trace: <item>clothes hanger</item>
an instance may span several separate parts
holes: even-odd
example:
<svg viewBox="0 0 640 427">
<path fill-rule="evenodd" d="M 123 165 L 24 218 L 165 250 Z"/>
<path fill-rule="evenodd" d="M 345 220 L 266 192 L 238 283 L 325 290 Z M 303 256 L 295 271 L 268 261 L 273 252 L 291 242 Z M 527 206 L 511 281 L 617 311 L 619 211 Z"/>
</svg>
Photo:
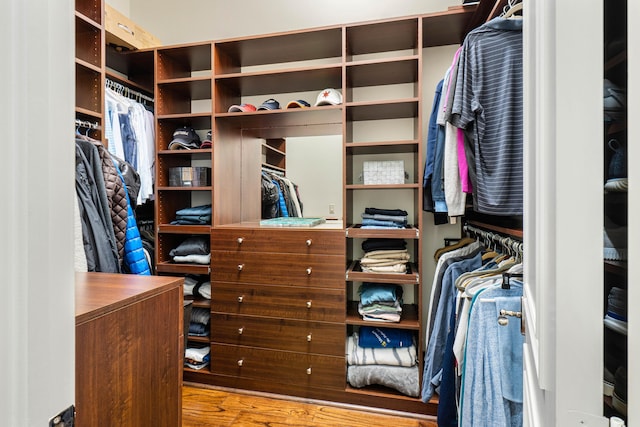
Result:
<svg viewBox="0 0 640 427">
<path fill-rule="evenodd" d="M 523 2 L 510 6 L 508 10 L 504 13 L 502 17 L 506 19 L 512 16 L 517 12 L 523 10 Z"/>
</svg>

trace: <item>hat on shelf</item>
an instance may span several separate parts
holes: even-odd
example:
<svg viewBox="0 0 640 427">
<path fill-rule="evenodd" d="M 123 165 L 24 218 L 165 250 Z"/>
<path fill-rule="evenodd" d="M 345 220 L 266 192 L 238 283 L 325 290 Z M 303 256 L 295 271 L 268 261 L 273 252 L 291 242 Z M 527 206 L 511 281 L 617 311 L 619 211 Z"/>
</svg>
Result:
<svg viewBox="0 0 640 427">
<path fill-rule="evenodd" d="M 172 139 L 168 147 L 170 150 L 187 149 L 196 149 L 200 148 L 201 143 L 200 139 L 198 135 L 193 128 L 184 126 L 175 130 L 173 134 Z"/>
<path fill-rule="evenodd" d="M 233 106 L 229 107 L 228 112 L 249 112 L 256 111 L 256 107 L 254 105 L 246 103 L 242 103 L 244 104 L 231 105 Z"/>
<path fill-rule="evenodd" d="M 200 148 L 204 149 L 205 148 L 211 148 L 212 146 L 212 132 L 213 131 L 209 130 L 206 135 L 206 137 L 202 142 L 200 146 Z"/>
<path fill-rule="evenodd" d="M 320 92 L 317 97 L 316 101 L 315 106 L 328 105 L 340 105 L 343 101 L 342 94 L 338 91 L 331 88 L 327 88 Z"/>
<path fill-rule="evenodd" d="M 280 105 L 278 101 L 274 99 L 271 98 L 263 102 L 257 109 L 258 110 L 275 110 L 280 109 Z"/>
<path fill-rule="evenodd" d="M 294 108 L 304 108 L 311 107 L 309 103 L 303 100 L 291 100 L 286 106 L 287 109 Z"/>
<path fill-rule="evenodd" d="M 605 217 L 605 223 L 603 240 L 604 260 L 627 261 L 628 227 L 626 226 L 617 226 Z"/>
</svg>

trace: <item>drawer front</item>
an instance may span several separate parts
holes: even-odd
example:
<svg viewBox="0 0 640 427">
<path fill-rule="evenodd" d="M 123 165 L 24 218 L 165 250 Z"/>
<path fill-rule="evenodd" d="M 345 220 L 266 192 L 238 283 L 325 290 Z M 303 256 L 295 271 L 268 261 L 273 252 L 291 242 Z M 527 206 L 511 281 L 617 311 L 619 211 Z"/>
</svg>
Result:
<svg viewBox="0 0 640 427">
<path fill-rule="evenodd" d="M 343 323 L 345 319 L 345 289 L 332 289 L 302 288 L 282 286 L 266 286 L 245 284 L 223 283 L 212 283 L 212 292 L 211 309 L 213 313 L 234 314 L 317 321 Z"/>
<path fill-rule="evenodd" d="M 345 357 L 321 356 L 290 352 L 276 351 L 246 347 L 231 346 L 213 343 L 211 347 L 211 372 L 217 374 L 241 377 L 251 379 L 272 381 L 277 383 L 294 384 L 298 386 L 303 386 L 340 389 L 344 390 L 346 378 Z"/>
<path fill-rule="evenodd" d="M 300 321 L 296 320 L 243 316 L 213 313 L 211 317 L 212 331 L 211 340 L 220 343 L 258 347 L 268 349 L 281 350 L 337 356 L 344 356 L 345 328 L 343 324 Z"/>
<path fill-rule="evenodd" d="M 238 229 L 214 229 L 211 234 L 211 249 L 238 252 L 269 252 L 303 254 L 334 255 L 345 256 L 345 232 L 341 230 L 304 230 L 262 229 L 240 228 Z"/>
<path fill-rule="evenodd" d="M 323 255 L 303 255 L 268 253 L 242 253 L 226 251 L 211 251 L 211 281 L 220 281 L 267 284 L 302 287 L 310 286 L 332 288 L 345 288 L 345 264 L 344 257 Z"/>
</svg>

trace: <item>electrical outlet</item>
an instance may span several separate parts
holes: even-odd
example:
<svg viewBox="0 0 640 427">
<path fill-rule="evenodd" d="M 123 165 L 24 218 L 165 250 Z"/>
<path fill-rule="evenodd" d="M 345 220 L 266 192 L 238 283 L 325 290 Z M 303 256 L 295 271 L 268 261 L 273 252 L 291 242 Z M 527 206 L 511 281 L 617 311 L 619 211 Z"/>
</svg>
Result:
<svg viewBox="0 0 640 427">
<path fill-rule="evenodd" d="M 75 409 L 73 405 L 72 405 L 61 412 L 57 415 L 50 419 L 49 423 L 49 427 L 73 427 L 75 420 Z"/>
<path fill-rule="evenodd" d="M 335 204 L 331 203 L 329 205 L 329 214 L 335 214 Z"/>
</svg>

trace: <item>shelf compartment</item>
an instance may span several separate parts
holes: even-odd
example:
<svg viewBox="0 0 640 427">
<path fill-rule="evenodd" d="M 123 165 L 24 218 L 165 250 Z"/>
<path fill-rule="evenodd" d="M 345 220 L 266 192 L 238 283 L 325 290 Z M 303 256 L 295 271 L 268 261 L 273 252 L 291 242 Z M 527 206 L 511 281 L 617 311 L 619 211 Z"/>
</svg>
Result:
<svg viewBox="0 0 640 427">
<path fill-rule="evenodd" d="M 216 120 L 223 120 L 231 127 L 250 131 L 251 135 L 258 138 L 271 139 L 286 137 L 322 135 L 337 135 L 342 133 L 342 106 L 324 106 L 301 109 L 289 109 L 270 111 L 261 111 L 242 113 L 228 113 L 216 114 Z"/>
<path fill-rule="evenodd" d="M 358 87 L 377 86 L 394 84 L 413 83 L 418 82 L 418 57 L 415 55 L 409 57 L 397 59 L 391 59 L 379 61 L 363 61 L 347 64 L 347 87 Z"/>
<path fill-rule="evenodd" d="M 347 104 L 347 121 L 377 120 L 407 118 L 418 118 L 418 98 L 405 99 L 373 102 L 359 102 Z"/>
<path fill-rule="evenodd" d="M 411 153 L 415 154 L 418 153 L 420 142 L 417 140 L 406 140 L 402 141 L 389 141 L 367 142 L 349 142 L 345 144 L 345 147 L 347 155 L 356 155 L 400 153 Z"/>
<path fill-rule="evenodd" d="M 469 5 L 467 6 L 450 6 L 446 12 L 439 12 L 423 16 L 422 21 L 423 30 L 422 33 L 422 48 L 446 45 L 455 45 L 462 44 L 472 17 L 477 8 L 477 5 Z M 484 19 L 482 22 L 475 23 L 471 28 L 475 28 L 484 23 Z"/>
<path fill-rule="evenodd" d="M 211 180 L 208 185 L 198 186 L 170 186 L 170 169 L 178 167 L 192 167 L 203 166 L 194 164 L 193 165 L 191 156 L 181 155 L 174 156 L 163 154 L 159 160 L 158 169 L 156 175 L 156 185 L 159 191 L 187 190 L 196 191 L 203 191 L 211 189 Z M 207 158 L 207 166 L 209 169 L 209 180 L 212 179 L 210 162 Z M 174 150 L 177 151 L 194 151 L 192 150 Z"/>
<path fill-rule="evenodd" d="M 412 263 L 408 264 L 408 273 L 366 273 L 361 271 L 359 261 L 353 260 L 348 267 L 346 273 L 346 281 L 355 282 L 395 283 L 398 284 L 419 284 L 419 276 L 416 264 Z"/>
<path fill-rule="evenodd" d="M 81 15 L 84 19 L 93 21 L 97 27 L 102 25 L 102 14 L 101 5 L 100 1 L 96 0 L 76 0 L 75 3 L 76 16 Z"/>
<path fill-rule="evenodd" d="M 210 273 L 210 269 L 209 265 L 187 264 L 179 264 L 168 262 L 158 262 L 156 265 L 156 271 L 160 273 L 185 274 L 192 274 L 205 275 Z"/>
<path fill-rule="evenodd" d="M 210 43 L 200 44 L 186 45 L 170 48 L 162 48 L 157 50 L 157 80 L 159 81 L 192 77 L 194 72 L 205 71 L 212 71 L 212 46 Z"/>
<path fill-rule="evenodd" d="M 192 101 L 197 100 L 206 100 L 211 99 L 212 91 L 211 78 L 188 78 L 190 79 L 177 80 L 170 83 L 164 82 L 158 82 L 156 97 L 158 115 L 179 114 L 185 114 L 192 113 Z"/>
<path fill-rule="evenodd" d="M 96 67 L 101 68 L 102 66 L 102 28 L 94 26 L 88 22 L 76 16 L 75 25 L 75 52 L 76 58 L 80 59 Z"/>
<path fill-rule="evenodd" d="M 346 32 L 347 45 L 346 48 L 348 60 L 354 56 L 377 53 L 418 49 L 418 21 L 414 18 L 409 19 L 388 21 L 358 25 L 347 27 Z"/>
<path fill-rule="evenodd" d="M 281 70 L 230 75 L 222 77 L 216 77 L 216 88 L 225 92 L 235 94 L 239 96 L 252 96 L 314 91 L 318 92 L 329 87 L 342 88 L 342 67 L 334 65 L 312 67 L 303 69 Z M 282 109 L 292 99 L 279 99 Z M 227 105 L 224 110 L 218 112 L 226 112 L 231 105 Z M 308 100 L 312 105 L 314 100 Z"/>
<path fill-rule="evenodd" d="M 84 109 L 96 113 L 101 116 L 103 109 L 103 100 L 102 96 L 103 90 L 103 79 L 101 73 L 85 67 L 76 63 L 76 107 Z"/>
<path fill-rule="evenodd" d="M 401 322 L 386 322 L 368 321 L 364 320 L 358 311 L 358 301 L 349 301 L 347 305 L 346 325 L 370 326 L 385 327 L 390 328 L 419 330 L 420 324 L 418 314 L 418 309 L 417 305 L 411 304 L 404 304 L 402 307 Z"/>
<path fill-rule="evenodd" d="M 215 70 L 217 75 L 221 75 L 242 72 L 243 67 L 258 66 L 263 65 L 328 59 L 333 58 L 341 62 L 342 54 L 342 32 L 341 27 L 286 33 L 261 37 L 246 38 L 233 41 L 222 41 L 215 44 Z"/>
<path fill-rule="evenodd" d="M 346 228 L 346 238 L 360 238 L 364 239 L 369 238 L 382 238 L 405 239 L 417 239 L 420 237 L 420 233 L 419 229 L 409 224 L 406 229 L 363 229 L 361 224 L 354 224 Z"/>
<path fill-rule="evenodd" d="M 178 210 L 194 206 L 192 199 L 192 191 L 188 190 L 170 191 L 166 191 L 158 190 L 156 193 L 157 204 L 163 208 L 158 210 L 157 208 L 155 222 L 159 226 L 165 225 L 168 226 L 175 218 L 175 214 Z M 210 228 L 210 225 L 203 225 L 201 226 L 197 226 L 195 234 L 201 234 L 202 230 L 201 227 L 205 227 Z M 188 228 L 180 228 L 171 231 L 179 232 L 177 230 L 184 230 L 184 234 L 188 234 Z M 176 225 L 175 227 L 191 227 L 193 226 L 179 225 L 181 226 Z M 211 191 L 210 187 L 209 189 L 203 191 Z M 205 204 L 204 202 L 197 204 Z"/>
<path fill-rule="evenodd" d="M 153 98 L 154 91 L 154 73 L 147 70 L 154 70 L 154 50 L 140 50 L 120 52 L 111 46 L 107 46 L 106 51 L 106 63 L 108 67 L 106 71 L 106 76 L 125 84 L 130 87 L 144 92 Z M 118 75 L 110 70 L 117 71 Z"/>
<path fill-rule="evenodd" d="M 176 129 L 184 126 L 192 128 L 197 131 L 201 135 L 212 129 L 212 117 L 210 113 L 200 113 L 196 114 L 187 114 L 157 115 L 156 135 L 157 147 L 159 153 L 167 154 L 171 152 L 182 155 L 188 153 L 198 153 L 211 152 L 211 149 L 183 150 L 168 150 L 168 147 L 173 138 L 173 134 Z"/>
<path fill-rule="evenodd" d="M 263 166 L 284 172 L 286 172 L 286 140 L 283 138 L 279 138 L 275 139 L 267 139 L 262 145 Z"/>
</svg>

